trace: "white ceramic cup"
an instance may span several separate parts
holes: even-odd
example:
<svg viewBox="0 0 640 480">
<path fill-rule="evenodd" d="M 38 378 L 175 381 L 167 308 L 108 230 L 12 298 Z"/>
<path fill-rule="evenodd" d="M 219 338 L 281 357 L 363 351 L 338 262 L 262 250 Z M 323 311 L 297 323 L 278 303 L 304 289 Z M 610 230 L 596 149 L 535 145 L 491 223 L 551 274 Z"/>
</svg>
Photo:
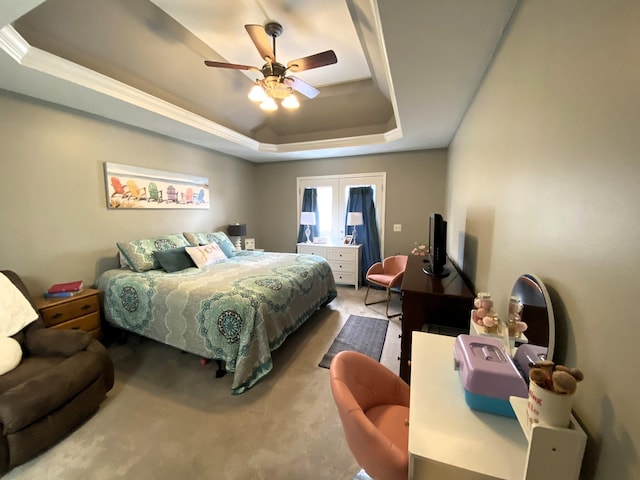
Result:
<svg viewBox="0 0 640 480">
<path fill-rule="evenodd" d="M 556 427 L 567 428 L 570 422 L 572 406 L 574 394 L 559 394 L 543 388 L 531 381 L 529 387 L 527 410 L 527 424 L 529 428 L 536 424 L 541 424 Z"/>
</svg>

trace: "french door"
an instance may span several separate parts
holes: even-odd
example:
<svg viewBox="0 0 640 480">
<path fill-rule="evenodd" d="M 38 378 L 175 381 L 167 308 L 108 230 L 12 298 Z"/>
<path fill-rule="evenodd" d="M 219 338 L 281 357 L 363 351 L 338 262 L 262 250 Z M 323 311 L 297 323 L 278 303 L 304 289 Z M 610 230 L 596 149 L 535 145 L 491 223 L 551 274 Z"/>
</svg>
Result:
<svg viewBox="0 0 640 480">
<path fill-rule="evenodd" d="M 376 218 L 381 248 L 384 252 L 384 221 L 386 181 L 386 172 L 358 174 L 305 177 L 297 177 L 297 216 L 296 225 L 299 225 L 303 193 L 305 188 L 315 188 L 317 192 L 319 216 L 318 220 L 318 236 L 325 238 L 328 242 L 336 244 L 341 243 L 345 235 L 351 232 L 345 232 L 346 207 L 349 196 L 349 189 L 354 187 L 371 186 L 374 192 L 374 199 L 376 210 Z"/>
</svg>

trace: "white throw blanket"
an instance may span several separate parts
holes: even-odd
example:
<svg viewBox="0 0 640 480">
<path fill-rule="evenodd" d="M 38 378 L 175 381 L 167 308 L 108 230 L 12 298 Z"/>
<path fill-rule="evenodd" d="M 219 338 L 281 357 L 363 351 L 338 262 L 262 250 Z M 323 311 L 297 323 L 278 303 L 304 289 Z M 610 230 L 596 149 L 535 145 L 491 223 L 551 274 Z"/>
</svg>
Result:
<svg viewBox="0 0 640 480">
<path fill-rule="evenodd" d="M 38 314 L 21 292 L 4 274 L 0 274 L 0 338 L 12 336 L 34 321 L 38 318 Z"/>
</svg>

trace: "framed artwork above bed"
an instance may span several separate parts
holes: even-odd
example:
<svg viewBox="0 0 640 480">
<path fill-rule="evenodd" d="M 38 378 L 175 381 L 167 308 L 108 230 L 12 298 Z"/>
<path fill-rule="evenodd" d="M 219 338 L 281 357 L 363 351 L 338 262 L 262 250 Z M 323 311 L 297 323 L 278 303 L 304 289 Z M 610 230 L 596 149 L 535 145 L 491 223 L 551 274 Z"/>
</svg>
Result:
<svg viewBox="0 0 640 480">
<path fill-rule="evenodd" d="M 107 209 L 210 209 L 209 184 L 208 178 L 159 170 L 106 162 L 104 162 L 104 174 Z"/>
</svg>

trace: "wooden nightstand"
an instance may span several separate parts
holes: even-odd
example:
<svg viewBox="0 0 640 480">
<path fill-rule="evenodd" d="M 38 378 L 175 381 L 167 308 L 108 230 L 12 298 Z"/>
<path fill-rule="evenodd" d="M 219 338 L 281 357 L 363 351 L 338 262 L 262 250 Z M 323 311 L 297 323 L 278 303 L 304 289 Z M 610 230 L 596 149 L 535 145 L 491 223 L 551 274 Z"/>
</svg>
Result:
<svg viewBox="0 0 640 480">
<path fill-rule="evenodd" d="M 47 299 L 41 296 L 33 298 L 47 328 L 62 329 L 80 329 L 88 332 L 96 339 L 100 340 L 100 330 L 101 318 L 99 304 L 99 290 L 89 288 L 85 288 L 82 292 L 74 296 L 50 299 Z"/>
</svg>

